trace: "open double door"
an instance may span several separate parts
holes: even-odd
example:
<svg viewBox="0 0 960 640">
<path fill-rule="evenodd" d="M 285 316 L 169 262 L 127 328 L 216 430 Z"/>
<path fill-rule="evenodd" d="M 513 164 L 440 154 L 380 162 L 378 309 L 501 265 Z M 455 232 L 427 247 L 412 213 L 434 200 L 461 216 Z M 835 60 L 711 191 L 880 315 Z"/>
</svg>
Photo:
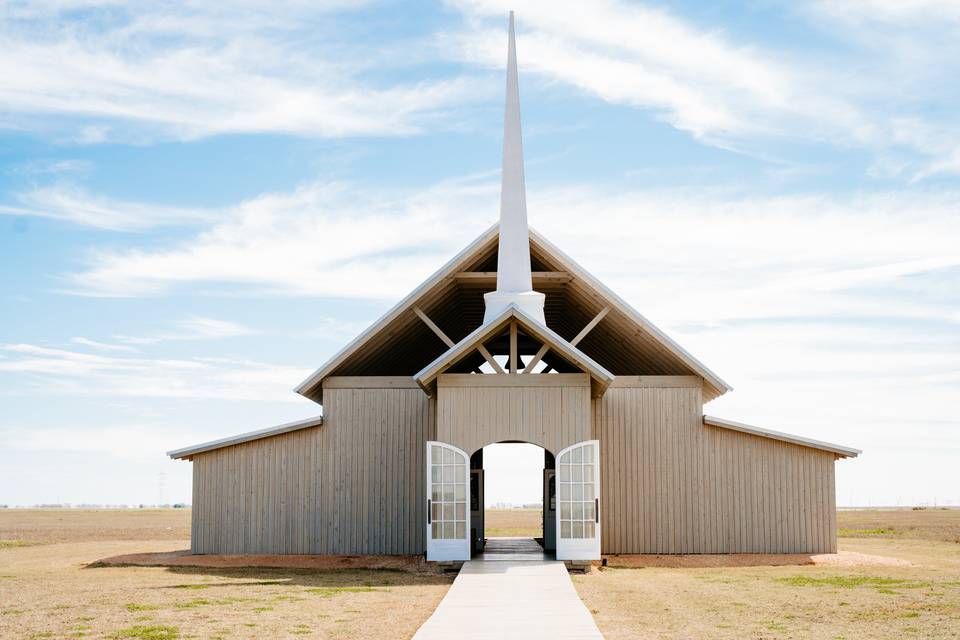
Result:
<svg viewBox="0 0 960 640">
<path fill-rule="evenodd" d="M 562 450 L 556 457 L 556 556 L 558 560 L 591 560 L 600 558 L 600 523 L 599 440 L 578 442 Z M 427 559 L 433 561 L 457 561 L 470 559 L 470 479 L 469 456 L 456 446 L 429 440 L 426 444 L 427 548 Z"/>
</svg>

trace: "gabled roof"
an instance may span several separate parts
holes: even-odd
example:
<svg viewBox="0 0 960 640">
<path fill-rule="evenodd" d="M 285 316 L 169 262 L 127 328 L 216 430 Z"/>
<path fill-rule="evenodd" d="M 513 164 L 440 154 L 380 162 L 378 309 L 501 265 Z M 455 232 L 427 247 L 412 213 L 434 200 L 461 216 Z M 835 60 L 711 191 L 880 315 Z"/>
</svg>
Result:
<svg viewBox="0 0 960 640">
<path fill-rule="evenodd" d="M 344 347 L 299 385 L 295 389 L 296 393 L 322 403 L 322 380 L 333 373 L 341 364 L 358 351 L 376 335 L 406 312 L 410 311 L 430 290 L 452 274 L 462 269 L 472 256 L 483 248 L 496 240 L 499 226 L 495 223 L 476 239 L 358 336 Z"/>
<path fill-rule="evenodd" d="M 483 283 L 487 283 L 487 291 L 494 289 L 498 241 L 498 225 L 493 225 L 298 386 L 296 392 L 322 404 L 322 379 L 332 375 L 412 375 L 447 351 L 447 347 L 417 316 L 412 308 L 419 307 L 456 343 L 480 326 L 483 318 Z M 549 329 L 568 342 L 605 306 L 611 311 L 576 347 L 613 375 L 696 375 L 703 378 L 705 402 L 731 390 L 730 386 L 538 232 L 530 228 L 530 247 L 535 290 L 546 292 L 546 323 Z"/>
<path fill-rule="evenodd" d="M 612 374 L 581 351 L 557 334 L 531 317 L 515 305 L 511 304 L 499 316 L 480 326 L 419 372 L 413 376 L 417 382 L 427 393 L 431 393 L 438 376 L 469 354 L 480 345 L 501 332 L 514 320 L 526 332 L 551 348 L 562 357 L 590 375 L 594 396 L 602 395 L 614 378 Z M 529 374 L 533 375 L 551 375 L 549 374 Z"/>
<path fill-rule="evenodd" d="M 249 432 L 179 449 L 168 451 L 167 455 L 173 459 L 188 459 L 197 454 L 273 436 L 303 429 L 322 425 L 323 421 L 322 415 L 317 417 L 309 418 Z"/>
<path fill-rule="evenodd" d="M 722 419 L 704 415 L 703 420 L 705 425 L 737 431 L 748 434 L 830 452 L 839 457 L 849 458 L 858 456 L 862 451 L 858 449 L 799 436 Z"/>
</svg>

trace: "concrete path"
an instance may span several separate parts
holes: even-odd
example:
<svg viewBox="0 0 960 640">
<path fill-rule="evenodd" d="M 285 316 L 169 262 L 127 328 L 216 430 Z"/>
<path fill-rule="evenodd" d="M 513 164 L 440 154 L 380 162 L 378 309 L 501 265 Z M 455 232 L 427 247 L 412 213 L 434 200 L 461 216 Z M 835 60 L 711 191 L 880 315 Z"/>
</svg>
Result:
<svg viewBox="0 0 960 640">
<path fill-rule="evenodd" d="M 485 552 L 478 558 L 465 563 L 450 589 L 434 613 L 417 632 L 413 640 L 447 640 L 454 638 L 465 640 L 499 640 L 504 639 L 543 640 L 602 640 L 602 636 L 589 612 L 577 594 L 563 563 L 545 557 L 539 545 L 531 539 L 513 538 L 489 539 Z"/>
</svg>

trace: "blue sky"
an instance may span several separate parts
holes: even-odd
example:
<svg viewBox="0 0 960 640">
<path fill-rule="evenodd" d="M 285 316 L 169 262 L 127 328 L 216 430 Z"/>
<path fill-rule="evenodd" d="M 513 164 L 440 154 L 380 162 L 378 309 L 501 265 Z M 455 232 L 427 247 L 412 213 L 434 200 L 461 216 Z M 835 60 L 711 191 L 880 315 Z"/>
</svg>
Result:
<svg viewBox="0 0 960 640">
<path fill-rule="evenodd" d="M 960 449 L 956 402 L 960 388 L 960 182 L 960 10 L 952 0 L 916 0 L 592 3 L 450 1 L 445 3 L 337 2 L 147 3 L 49 0 L 0 6 L 0 504 L 188 501 L 190 464 L 165 460 L 165 450 L 316 414 L 319 407 L 291 392 L 300 380 L 497 218 L 507 10 L 516 9 L 530 222 L 733 385 L 736 391 L 707 405 L 707 413 L 865 449 L 862 458 L 837 464 L 840 504 L 960 503 L 955 475 Z"/>
</svg>

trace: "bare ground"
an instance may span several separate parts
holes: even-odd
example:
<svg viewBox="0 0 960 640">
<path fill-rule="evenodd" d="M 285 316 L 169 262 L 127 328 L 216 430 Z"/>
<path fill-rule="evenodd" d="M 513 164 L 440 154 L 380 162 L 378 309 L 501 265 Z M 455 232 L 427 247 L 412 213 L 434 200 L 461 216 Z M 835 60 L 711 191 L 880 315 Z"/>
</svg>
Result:
<svg viewBox="0 0 960 640">
<path fill-rule="evenodd" d="M 189 541 L 184 539 L 182 526 L 189 521 L 189 511 L 36 511 L 0 510 L 0 540 L 19 540 L 18 544 L 0 544 L 0 638 L 150 638 L 157 640 L 180 638 L 343 638 L 348 639 L 409 638 L 434 609 L 447 590 L 454 576 L 429 572 L 408 558 L 380 559 L 376 569 L 356 568 L 365 566 L 362 558 L 332 560 L 338 567 L 282 568 L 102 566 L 95 562 L 116 555 L 168 553 L 180 558 Z M 171 533 L 180 529 L 179 540 Z"/>
<path fill-rule="evenodd" d="M 840 512 L 840 527 L 857 532 L 839 539 L 840 554 L 776 556 L 746 554 L 730 556 L 608 556 L 609 568 L 573 578 L 574 583 L 607 639 L 756 638 L 821 638 L 850 640 L 915 638 L 932 639 L 960 638 L 960 545 L 952 541 L 960 511 L 904 511 Z"/>
<path fill-rule="evenodd" d="M 290 567 L 290 557 L 217 557 L 215 561 L 186 556 L 189 511 L 36 511 L 0 510 L 0 638 L 304 638 L 409 638 L 445 594 L 453 576 L 431 573 L 411 558 L 301 558 Z M 823 556 L 609 556 L 610 567 L 572 579 L 608 640 L 623 638 L 826 638 L 851 640 L 873 638 L 960 638 L 960 545 L 954 541 L 960 519 L 959 510 L 840 512 L 840 554 Z M 540 511 L 511 510 L 489 513 L 487 522 L 504 535 L 538 535 Z M 86 566 L 100 559 L 130 554 L 139 561 L 171 560 L 172 567 Z M 262 568 L 240 568 L 232 565 L 253 563 Z"/>
</svg>

